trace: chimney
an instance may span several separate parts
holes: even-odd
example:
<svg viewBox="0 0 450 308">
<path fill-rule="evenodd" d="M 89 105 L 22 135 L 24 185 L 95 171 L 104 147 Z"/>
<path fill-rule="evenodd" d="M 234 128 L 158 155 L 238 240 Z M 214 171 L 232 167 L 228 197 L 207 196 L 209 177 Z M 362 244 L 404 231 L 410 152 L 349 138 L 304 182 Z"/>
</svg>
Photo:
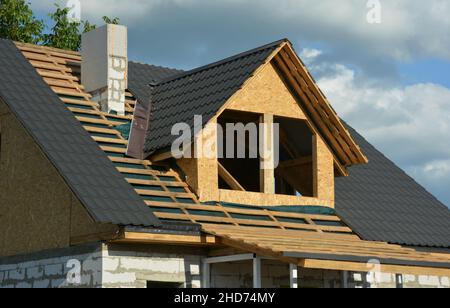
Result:
<svg viewBox="0 0 450 308">
<path fill-rule="evenodd" d="M 86 91 L 92 94 L 92 100 L 99 103 L 102 111 L 121 115 L 125 115 L 125 92 L 128 86 L 127 82 L 128 78 L 127 73 L 128 68 L 127 49 L 127 27 L 119 25 L 108 24 L 82 35 L 82 43 L 81 52 L 82 58 L 81 77 L 81 81 Z"/>
</svg>

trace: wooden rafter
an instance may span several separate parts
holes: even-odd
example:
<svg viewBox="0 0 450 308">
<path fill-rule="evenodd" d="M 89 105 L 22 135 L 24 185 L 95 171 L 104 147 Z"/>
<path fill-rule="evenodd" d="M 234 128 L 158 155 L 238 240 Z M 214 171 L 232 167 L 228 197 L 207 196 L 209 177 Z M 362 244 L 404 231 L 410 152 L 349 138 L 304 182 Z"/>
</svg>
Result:
<svg viewBox="0 0 450 308">
<path fill-rule="evenodd" d="M 235 179 L 231 173 L 229 173 L 227 169 L 219 162 L 218 161 L 219 174 L 220 178 L 221 178 L 229 185 L 231 189 L 241 191 L 245 191 L 245 190 L 241 184 Z"/>
</svg>

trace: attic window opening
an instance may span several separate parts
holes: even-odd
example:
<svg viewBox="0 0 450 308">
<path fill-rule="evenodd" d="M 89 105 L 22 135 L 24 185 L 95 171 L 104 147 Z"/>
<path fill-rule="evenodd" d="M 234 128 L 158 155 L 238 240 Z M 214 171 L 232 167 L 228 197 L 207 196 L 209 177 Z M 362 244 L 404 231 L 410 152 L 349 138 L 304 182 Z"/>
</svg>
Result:
<svg viewBox="0 0 450 308">
<path fill-rule="evenodd" d="M 256 132 L 251 131 L 251 127 L 257 127 L 262 120 L 262 115 L 244 112 L 226 111 L 218 118 L 218 123 L 222 128 L 230 124 L 244 129 L 246 138 L 242 138 L 243 133 L 235 132 L 231 135 L 229 128 L 224 136 L 223 149 L 219 148 L 218 172 L 219 176 L 219 189 L 278 194 L 283 195 L 314 197 L 313 182 L 313 135 L 305 121 L 273 116 L 270 121 L 277 125 L 279 138 L 274 138 L 275 142 L 274 147 L 278 147 L 279 157 L 274 158 L 276 167 L 272 174 L 263 172 L 261 166 L 261 139 L 262 129 L 256 130 L 257 138 L 249 137 Z M 245 156 L 241 156 L 244 148 Z M 267 180 L 266 176 L 273 177 Z M 235 146 L 229 150 L 230 145 Z M 234 138 L 231 142 L 228 138 Z M 267 181 L 264 186 L 263 181 Z"/>
</svg>

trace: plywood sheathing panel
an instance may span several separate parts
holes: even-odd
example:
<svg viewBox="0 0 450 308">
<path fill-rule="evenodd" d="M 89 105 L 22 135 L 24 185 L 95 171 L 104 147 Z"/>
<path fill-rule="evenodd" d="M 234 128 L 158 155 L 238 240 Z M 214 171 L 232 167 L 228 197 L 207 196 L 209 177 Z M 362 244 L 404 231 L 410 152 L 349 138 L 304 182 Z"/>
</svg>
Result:
<svg viewBox="0 0 450 308">
<path fill-rule="evenodd" d="M 187 158 L 179 165 L 187 175 L 191 175 L 188 178 L 188 182 L 195 188 L 200 201 L 217 201 L 218 199 L 219 176 L 218 172 L 217 145 L 217 120 L 213 119 L 202 131 L 196 138 L 197 142 L 197 146 L 193 150 L 191 154 L 195 158 Z"/>
<path fill-rule="evenodd" d="M 263 128 L 260 132 L 260 144 L 263 150 L 263 153 L 261 153 L 260 164 L 260 191 L 266 194 L 275 194 L 275 172 L 274 163 L 275 159 L 274 155 L 275 151 L 274 146 L 275 146 L 274 133 L 274 116 L 271 114 L 263 114 L 260 119 L 260 123 L 263 124 Z"/>
<path fill-rule="evenodd" d="M 231 110 L 256 113 L 261 114 L 271 114 L 276 116 L 292 118 L 306 120 L 306 116 L 299 106 L 297 102 L 280 77 L 271 63 L 269 63 L 256 75 L 227 103 L 227 109 Z"/>
<path fill-rule="evenodd" d="M 334 207 L 335 196 L 334 183 L 334 162 L 333 157 L 331 153 L 323 141 L 319 136 L 315 135 L 313 137 L 313 180 L 314 196 L 320 199 L 326 200 L 330 200 Z"/>
<path fill-rule="evenodd" d="M 274 195 L 252 192 L 245 192 L 229 190 L 223 190 L 219 190 L 220 196 L 220 201 L 229 203 L 244 204 L 256 206 L 293 206 L 322 206 L 333 207 L 333 202 L 329 200 L 323 200 L 315 198 L 284 195 Z"/>
</svg>

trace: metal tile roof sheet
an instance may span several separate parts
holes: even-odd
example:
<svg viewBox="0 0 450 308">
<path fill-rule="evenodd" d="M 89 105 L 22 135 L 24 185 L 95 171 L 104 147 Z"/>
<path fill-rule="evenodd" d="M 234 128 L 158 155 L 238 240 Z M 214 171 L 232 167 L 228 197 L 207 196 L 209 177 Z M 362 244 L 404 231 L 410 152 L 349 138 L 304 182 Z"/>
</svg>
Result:
<svg viewBox="0 0 450 308">
<path fill-rule="evenodd" d="M 373 146 L 352 128 L 347 127 L 363 151 L 369 157 L 369 164 L 350 167 L 350 177 L 336 179 L 336 206 L 337 214 L 359 235 L 366 240 L 383 241 L 402 245 L 436 247 L 450 247 L 450 210 Z"/>
<path fill-rule="evenodd" d="M 100 223 L 109 223 L 122 225 L 151 226 L 159 226 L 160 223 L 143 201 L 115 168 L 91 137 L 57 96 L 37 73 L 35 69 L 19 50 L 13 42 L 6 40 L 0 40 L 0 96 L 41 148 L 43 152 L 59 172 L 70 188 L 93 218 Z"/>
</svg>

